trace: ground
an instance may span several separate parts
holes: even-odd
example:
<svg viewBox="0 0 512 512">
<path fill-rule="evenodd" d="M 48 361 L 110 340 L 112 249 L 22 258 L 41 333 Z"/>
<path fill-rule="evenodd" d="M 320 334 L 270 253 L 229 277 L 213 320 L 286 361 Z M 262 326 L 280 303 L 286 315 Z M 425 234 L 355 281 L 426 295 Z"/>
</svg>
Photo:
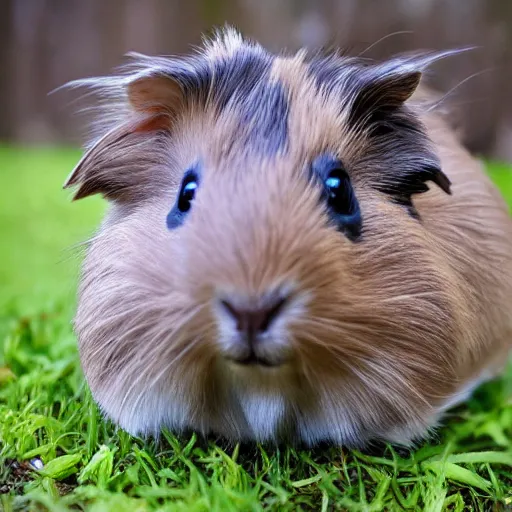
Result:
<svg viewBox="0 0 512 512">
<path fill-rule="evenodd" d="M 0 510 L 19 510 L 166 511 L 248 510 L 349 510 L 360 511 L 401 510 L 512 510 L 512 366 L 504 378 L 482 387 L 467 404 L 451 412 L 449 421 L 433 440 L 409 454 L 388 447 L 371 454 L 332 448 L 302 451 L 287 448 L 226 446 L 189 437 L 180 440 L 165 432 L 162 441 L 146 443 L 117 430 L 101 418 L 84 385 L 71 326 L 81 242 L 91 235 L 105 206 L 99 197 L 70 204 L 70 193 L 61 190 L 61 185 L 80 154 L 74 149 L 30 149 L 0 148 L 0 234 L 2 242 L 0 257 Z M 512 171 L 505 166 L 489 165 L 490 173 L 512 205 Z"/>
</svg>

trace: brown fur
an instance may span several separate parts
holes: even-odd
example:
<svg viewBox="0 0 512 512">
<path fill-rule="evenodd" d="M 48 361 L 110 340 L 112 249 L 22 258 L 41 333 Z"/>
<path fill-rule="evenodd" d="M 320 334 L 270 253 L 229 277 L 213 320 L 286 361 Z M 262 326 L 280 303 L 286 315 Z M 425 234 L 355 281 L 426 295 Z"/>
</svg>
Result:
<svg viewBox="0 0 512 512">
<path fill-rule="evenodd" d="M 215 432 L 231 438 L 276 439 L 287 435 L 311 444 L 324 439 L 359 446 L 377 438 L 407 444 L 437 424 L 444 402 L 488 369 L 493 376 L 501 367 L 512 344 L 512 224 L 506 206 L 477 161 L 465 151 L 443 119 L 424 105 L 421 87 L 409 100 L 417 71 L 390 90 L 398 107 L 407 100 L 408 115 L 418 115 L 453 189 L 450 196 L 434 185 L 428 192 L 412 196 L 420 221 L 372 185 L 383 178 L 367 160 L 374 146 L 366 131 L 349 126 L 349 108 L 342 109 L 336 92 L 319 93 L 309 72 L 306 52 L 294 56 L 273 59 L 269 80 L 284 87 L 289 109 L 287 147 L 274 154 L 262 154 L 247 144 L 235 108 L 220 109 L 215 99 L 215 82 L 205 94 L 192 97 L 174 84 L 168 95 L 161 77 L 153 100 L 151 79 L 131 86 L 131 104 L 126 101 L 126 88 L 113 89 L 119 102 L 117 116 L 105 118 L 104 131 L 115 128 L 117 135 L 93 147 L 68 182 L 79 186 L 78 197 L 101 192 L 112 201 L 112 208 L 85 260 L 75 323 L 84 372 L 94 396 L 107 416 L 132 433 L 156 433 L 163 426 L 178 430 L 190 427 L 203 432 Z M 291 290 L 292 302 L 268 350 L 288 355 L 288 363 L 277 368 L 241 368 L 225 362 L 221 342 L 226 336 L 215 302 L 220 293 L 251 300 L 281 285 Z M 361 241 L 353 243 L 329 225 L 317 191 L 305 177 L 308 161 L 328 150 L 340 156 L 350 174 L 362 210 L 363 232 Z M 184 172 L 199 156 L 204 172 L 194 206 L 184 225 L 169 233 L 164 222 Z M 230 31 L 204 51 L 209 61 L 231 57 L 244 42 Z"/>
</svg>

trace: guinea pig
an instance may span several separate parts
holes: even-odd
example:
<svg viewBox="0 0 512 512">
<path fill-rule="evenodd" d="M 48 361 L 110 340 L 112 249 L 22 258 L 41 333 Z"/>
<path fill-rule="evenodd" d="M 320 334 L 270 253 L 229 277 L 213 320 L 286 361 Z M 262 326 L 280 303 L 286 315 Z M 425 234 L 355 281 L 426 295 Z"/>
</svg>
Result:
<svg viewBox="0 0 512 512">
<path fill-rule="evenodd" d="M 74 324 L 84 376 L 103 415 L 134 436 L 158 436 L 162 428 L 177 433 L 191 430 L 237 442 L 289 442 L 310 446 L 323 442 L 355 448 L 382 441 L 407 446 L 428 437 L 442 423 L 446 409 L 466 399 L 479 384 L 501 373 L 512 344 L 512 223 L 507 206 L 477 160 L 471 156 L 423 86 L 424 73 L 434 61 L 453 55 L 454 51 L 398 55 L 381 63 L 339 54 L 305 51 L 276 55 L 232 28 L 223 28 L 188 56 L 154 57 L 137 54 L 111 76 L 78 80 L 71 85 L 91 87 L 101 96 L 95 134 L 63 187 L 75 187 L 74 200 L 101 193 L 109 205 L 102 226 L 88 244 L 81 274 Z"/>
</svg>

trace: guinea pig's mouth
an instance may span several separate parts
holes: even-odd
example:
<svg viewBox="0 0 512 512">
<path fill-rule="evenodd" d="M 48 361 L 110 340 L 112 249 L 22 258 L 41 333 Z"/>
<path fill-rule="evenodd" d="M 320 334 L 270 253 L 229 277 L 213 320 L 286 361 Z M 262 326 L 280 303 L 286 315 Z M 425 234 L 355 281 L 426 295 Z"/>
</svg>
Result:
<svg viewBox="0 0 512 512">
<path fill-rule="evenodd" d="M 236 358 L 228 356 L 224 356 L 228 361 L 234 364 L 242 366 L 249 366 L 271 368 L 276 368 L 284 364 L 284 360 L 276 360 L 272 361 L 268 359 L 261 357 L 257 356 L 254 352 L 251 352 L 250 355 L 244 358 Z"/>
</svg>

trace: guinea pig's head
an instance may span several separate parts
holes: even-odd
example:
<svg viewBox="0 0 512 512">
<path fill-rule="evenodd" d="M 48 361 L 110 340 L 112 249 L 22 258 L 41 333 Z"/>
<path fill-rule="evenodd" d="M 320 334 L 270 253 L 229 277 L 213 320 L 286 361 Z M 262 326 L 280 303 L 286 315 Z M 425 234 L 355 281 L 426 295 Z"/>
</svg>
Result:
<svg viewBox="0 0 512 512">
<path fill-rule="evenodd" d="M 450 187 L 414 107 L 407 103 L 418 85 L 423 68 L 440 55 L 404 56 L 379 64 L 335 55 L 274 55 L 228 29 L 195 54 L 182 58 L 155 58 L 138 55 L 120 75 L 80 82 L 99 88 L 106 111 L 98 118 L 100 132 L 65 184 L 77 187 L 75 199 L 101 193 L 111 205 L 101 228 L 90 244 L 83 269 L 75 324 L 83 369 L 94 398 L 108 417 L 133 434 L 155 434 L 162 428 L 212 431 L 232 439 L 270 439 L 290 435 L 310 443 L 323 439 L 355 445 L 375 436 L 404 441 L 422 430 L 438 400 L 449 392 L 453 355 L 449 275 L 430 243 L 415 197 L 428 191 L 435 197 L 443 197 Z"/>
</svg>

